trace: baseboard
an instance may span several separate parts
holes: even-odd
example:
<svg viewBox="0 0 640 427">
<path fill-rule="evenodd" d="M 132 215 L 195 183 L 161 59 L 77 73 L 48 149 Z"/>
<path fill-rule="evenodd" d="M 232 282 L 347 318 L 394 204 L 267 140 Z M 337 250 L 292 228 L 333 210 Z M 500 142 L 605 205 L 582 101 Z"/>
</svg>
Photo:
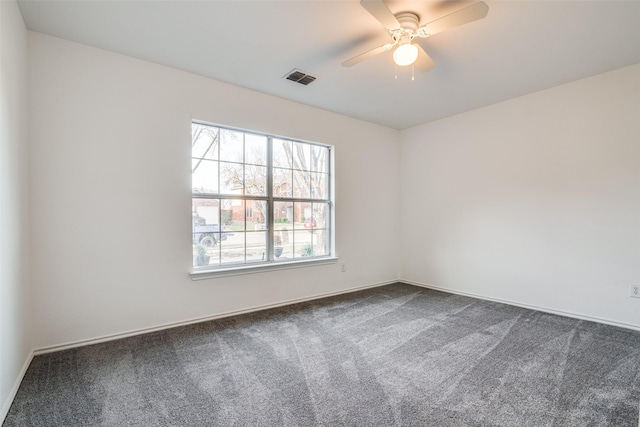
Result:
<svg viewBox="0 0 640 427">
<path fill-rule="evenodd" d="M 640 331 L 640 326 L 612 320 L 569 312 L 561 310 L 550 309 L 550 308 L 523 303 L 466 292 L 422 283 L 404 279 L 397 280 L 403 283 L 444 292 L 453 294 L 466 296 L 483 300 L 491 301 L 547 313 L 583 320 L 620 327 L 633 330 Z"/>
<path fill-rule="evenodd" d="M 214 315 L 195 318 L 177 322 L 169 323 L 153 327 L 137 329 L 121 333 L 112 334 L 90 339 L 80 340 L 56 345 L 37 348 L 34 351 L 34 356 L 100 343 L 111 341 L 144 334 L 214 320 L 238 315 L 261 311 L 285 306 L 354 292 L 367 289 L 383 286 L 398 282 L 398 280 L 391 280 L 393 281 L 382 282 L 351 288 L 329 293 L 319 294 L 307 297 L 279 302 L 277 303 L 258 306 L 240 310 L 226 312 Z"/>
<path fill-rule="evenodd" d="M 9 393 L 0 410 L 0 425 L 2 425 L 8 413 L 17 393 L 28 368 L 34 358 L 35 352 L 31 351 L 24 363 L 17 378 L 16 379 L 12 388 Z"/>
</svg>

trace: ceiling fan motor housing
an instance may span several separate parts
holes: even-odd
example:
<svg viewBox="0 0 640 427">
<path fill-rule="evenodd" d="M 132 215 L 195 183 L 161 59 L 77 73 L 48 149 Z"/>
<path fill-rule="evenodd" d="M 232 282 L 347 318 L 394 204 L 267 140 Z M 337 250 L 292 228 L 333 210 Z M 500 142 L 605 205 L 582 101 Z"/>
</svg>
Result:
<svg viewBox="0 0 640 427">
<path fill-rule="evenodd" d="M 418 15 L 412 12 L 401 12 L 394 15 L 400 24 L 402 28 L 416 32 L 419 26 L 419 19 Z"/>
<path fill-rule="evenodd" d="M 402 43 L 410 43 L 413 38 L 414 38 L 419 27 L 419 19 L 418 15 L 412 12 L 401 12 L 394 15 L 400 25 L 399 29 L 389 30 L 395 42 Z"/>
</svg>

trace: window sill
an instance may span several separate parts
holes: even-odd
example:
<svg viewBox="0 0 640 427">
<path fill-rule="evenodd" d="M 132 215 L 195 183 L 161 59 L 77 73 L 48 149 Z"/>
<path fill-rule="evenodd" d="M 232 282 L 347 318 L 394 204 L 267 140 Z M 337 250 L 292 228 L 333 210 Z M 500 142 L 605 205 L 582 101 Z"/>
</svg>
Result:
<svg viewBox="0 0 640 427">
<path fill-rule="evenodd" d="M 249 266 L 245 265 L 238 267 L 218 268 L 214 270 L 203 270 L 191 271 L 189 274 L 191 280 L 199 280 L 240 275 L 259 273 L 263 272 L 299 268 L 322 265 L 334 264 L 338 261 L 338 257 L 324 257 L 322 258 L 316 258 L 312 260 L 301 260 L 269 263 Z"/>
</svg>

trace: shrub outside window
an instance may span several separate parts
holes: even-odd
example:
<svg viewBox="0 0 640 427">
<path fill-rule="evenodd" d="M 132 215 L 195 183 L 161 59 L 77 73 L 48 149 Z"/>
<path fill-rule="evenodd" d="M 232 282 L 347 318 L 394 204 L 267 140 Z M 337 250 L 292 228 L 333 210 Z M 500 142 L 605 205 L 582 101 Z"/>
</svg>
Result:
<svg viewBox="0 0 640 427">
<path fill-rule="evenodd" d="M 331 194 L 331 147 L 321 144 L 294 140 L 197 122 L 192 122 L 192 234 L 194 270 L 213 270 L 223 268 L 301 261 L 331 256 L 332 199 Z"/>
</svg>

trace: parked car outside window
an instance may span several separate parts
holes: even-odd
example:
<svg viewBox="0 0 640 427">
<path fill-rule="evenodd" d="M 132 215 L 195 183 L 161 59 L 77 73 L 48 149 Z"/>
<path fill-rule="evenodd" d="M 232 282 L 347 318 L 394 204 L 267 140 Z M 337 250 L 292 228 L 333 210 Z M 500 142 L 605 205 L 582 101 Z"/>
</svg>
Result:
<svg viewBox="0 0 640 427">
<path fill-rule="evenodd" d="M 222 227 L 218 224 L 206 224 L 206 219 L 200 216 L 197 212 L 193 211 L 192 214 L 192 227 L 193 243 L 202 245 L 203 247 L 208 248 L 215 246 L 219 240 L 225 241 L 229 237 L 235 234 L 231 232 L 228 232 L 226 226 L 222 225 Z"/>
</svg>

